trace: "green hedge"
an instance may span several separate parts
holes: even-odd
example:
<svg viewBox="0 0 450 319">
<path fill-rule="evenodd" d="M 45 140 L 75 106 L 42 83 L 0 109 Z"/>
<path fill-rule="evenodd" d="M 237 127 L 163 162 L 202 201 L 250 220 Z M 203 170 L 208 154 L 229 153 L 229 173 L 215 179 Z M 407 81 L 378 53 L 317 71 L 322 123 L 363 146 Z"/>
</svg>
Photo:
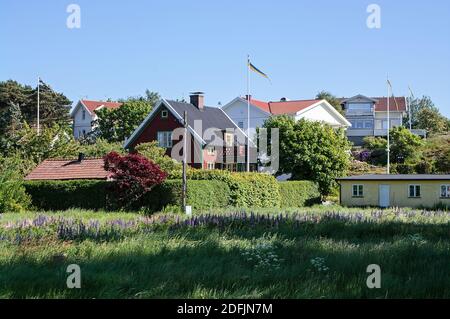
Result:
<svg viewBox="0 0 450 319">
<path fill-rule="evenodd" d="M 117 205 L 112 195 L 108 190 L 109 183 L 105 181 L 91 180 L 72 180 L 70 181 L 32 181 L 24 183 L 26 191 L 32 198 L 32 204 L 36 209 L 49 210 L 65 210 L 71 208 L 76 208 L 100 210 L 118 209 Z M 228 186 L 224 181 L 206 180 L 195 180 L 193 181 L 188 181 L 187 203 L 195 209 L 221 208 L 226 207 L 230 204 L 230 191 Z M 182 184 L 181 180 L 169 180 L 157 186 L 150 192 L 145 195 L 133 208 L 137 210 L 143 208 L 153 211 L 158 211 L 169 205 L 180 205 L 182 192 Z"/>
<path fill-rule="evenodd" d="M 284 182 L 279 182 L 280 191 L 281 197 L 281 207 L 298 207 L 309 206 L 320 202 L 320 194 L 318 186 L 316 183 L 309 181 L 288 181 Z"/>
<path fill-rule="evenodd" d="M 106 181 L 90 180 L 71 180 L 69 181 L 32 181 L 24 182 L 25 189 L 32 199 L 32 206 L 38 209 L 47 210 L 65 210 L 71 208 L 77 208 L 99 210 L 107 208 L 108 202 L 108 193 L 107 188 L 108 184 Z"/>
<path fill-rule="evenodd" d="M 230 190 L 227 184 L 223 181 L 211 180 L 188 180 L 187 187 L 187 204 L 198 210 L 213 208 L 224 208 L 230 205 Z M 167 180 L 162 184 L 157 186 L 150 192 L 145 195 L 140 205 L 152 211 L 158 211 L 169 205 L 180 205 L 182 198 L 182 180 Z"/>
<path fill-rule="evenodd" d="M 271 175 L 256 173 L 234 173 L 215 171 L 205 171 L 208 173 L 195 173 L 194 180 L 188 180 L 187 204 L 192 206 L 196 210 L 231 207 L 300 207 L 310 205 L 317 202 L 320 197 L 320 193 L 316 184 L 308 181 L 297 181 L 279 182 Z M 94 180 L 73 180 L 69 181 L 33 181 L 23 183 L 27 192 L 31 196 L 33 208 L 45 210 L 63 210 L 71 208 L 77 208 L 99 210 L 111 210 L 119 208 L 109 190 L 109 182 Z M 182 186 L 181 180 L 167 180 L 142 197 L 140 201 L 132 207 L 137 210 L 144 209 L 151 211 L 159 211 L 170 205 L 179 206 L 181 202 Z"/>
<path fill-rule="evenodd" d="M 230 205 L 236 207 L 279 207 L 281 199 L 280 198 L 278 183 L 275 178 L 271 175 L 259 173 L 236 172 L 232 173 L 224 170 L 190 170 L 187 175 L 190 180 L 216 180 L 225 182 L 228 186 L 230 190 Z"/>
</svg>

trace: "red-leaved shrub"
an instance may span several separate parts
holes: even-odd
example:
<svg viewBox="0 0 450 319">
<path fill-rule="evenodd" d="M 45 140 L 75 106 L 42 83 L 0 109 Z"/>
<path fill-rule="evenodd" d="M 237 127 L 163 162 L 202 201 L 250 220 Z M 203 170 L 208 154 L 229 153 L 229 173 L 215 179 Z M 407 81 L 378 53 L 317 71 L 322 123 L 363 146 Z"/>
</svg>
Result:
<svg viewBox="0 0 450 319">
<path fill-rule="evenodd" d="M 114 185 L 113 189 L 116 193 L 118 202 L 124 206 L 130 206 L 141 198 L 146 193 L 151 190 L 154 186 L 162 183 L 167 178 L 167 173 L 161 170 L 159 166 L 146 158 L 138 154 L 130 154 L 123 156 L 115 152 L 111 152 L 104 157 L 104 168 L 112 173 L 110 177 L 112 178 Z"/>
</svg>

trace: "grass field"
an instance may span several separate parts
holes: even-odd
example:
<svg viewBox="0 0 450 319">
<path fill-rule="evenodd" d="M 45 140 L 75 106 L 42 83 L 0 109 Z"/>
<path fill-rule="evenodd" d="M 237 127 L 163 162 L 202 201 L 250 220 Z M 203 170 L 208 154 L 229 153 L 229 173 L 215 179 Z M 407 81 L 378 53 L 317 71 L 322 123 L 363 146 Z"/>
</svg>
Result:
<svg viewBox="0 0 450 319">
<path fill-rule="evenodd" d="M 7 298 L 430 298 L 450 298 L 450 212 L 403 211 L 349 210 L 335 207 L 286 210 L 282 216 L 276 210 L 259 210 L 255 215 L 250 212 L 213 212 L 188 218 L 178 215 L 162 214 L 149 217 L 131 213 L 102 213 L 74 210 L 52 213 L 4 214 L 0 216 L 0 298 Z M 67 289 L 66 284 L 66 266 L 77 263 L 81 268 L 81 289 Z M 368 289 L 366 284 L 368 264 L 378 264 L 381 268 L 381 289 Z"/>
</svg>

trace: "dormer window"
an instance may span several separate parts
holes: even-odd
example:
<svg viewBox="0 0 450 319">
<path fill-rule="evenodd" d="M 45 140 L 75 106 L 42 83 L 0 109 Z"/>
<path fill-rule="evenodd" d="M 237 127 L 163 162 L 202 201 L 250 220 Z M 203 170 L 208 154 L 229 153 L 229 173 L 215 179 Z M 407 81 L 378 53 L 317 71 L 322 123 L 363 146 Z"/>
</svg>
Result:
<svg viewBox="0 0 450 319">
<path fill-rule="evenodd" d="M 161 118 L 168 118 L 168 111 L 166 110 L 162 110 L 161 113 Z"/>
</svg>

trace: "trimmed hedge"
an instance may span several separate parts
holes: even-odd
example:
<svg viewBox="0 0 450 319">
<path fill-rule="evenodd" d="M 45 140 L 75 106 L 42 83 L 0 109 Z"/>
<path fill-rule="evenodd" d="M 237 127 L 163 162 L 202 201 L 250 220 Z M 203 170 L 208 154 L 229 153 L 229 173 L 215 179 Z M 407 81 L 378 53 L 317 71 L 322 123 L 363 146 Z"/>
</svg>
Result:
<svg viewBox="0 0 450 319">
<path fill-rule="evenodd" d="M 24 182 L 25 189 L 32 199 L 32 206 L 38 209 L 47 210 L 65 210 L 71 208 L 77 208 L 99 210 L 107 208 L 108 202 L 108 189 L 107 191 L 108 182 L 96 180 L 71 180 L 67 181 L 30 181 Z"/>
<path fill-rule="evenodd" d="M 65 210 L 71 208 L 77 208 L 97 210 L 103 210 L 118 209 L 117 204 L 112 195 L 108 190 L 109 182 L 94 180 L 71 180 L 69 181 L 33 181 L 25 182 L 24 185 L 27 193 L 31 195 L 33 208 L 45 210 Z M 187 203 L 195 209 L 221 208 L 229 206 L 230 196 L 230 191 L 228 186 L 225 182 L 210 180 L 196 180 L 194 181 L 188 181 Z M 137 210 L 144 208 L 153 211 L 158 211 L 169 205 L 180 205 L 182 193 L 182 180 L 169 180 L 157 186 L 132 207 Z"/>
<path fill-rule="evenodd" d="M 236 172 L 232 173 L 224 170 L 190 170 L 187 175 L 189 179 L 196 180 L 217 180 L 225 182 L 228 186 L 230 190 L 230 205 L 236 207 L 280 207 L 281 199 L 277 180 L 271 175 L 253 172 L 252 173 L 242 172 Z"/>
<path fill-rule="evenodd" d="M 281 207 L 300 207 L 309 206 L 320 202 L 321 196 L 318 186 L 316 183 L 309 181 L 288 181 L 284 182 L 279 182 L 280 191 L 281 197 Z"/>
<path fill-rule="evenodd" d="M 230 190 L 227 184 L 223 181 L 211 180 L 188 180 L 187 187 L 187 204 L 193 207 L 193 209 L 197 209 L 224 208 L 230 205 Z M 180 205 L 182 198 L 182 180 L 167 180 L 162 184 L 157 186 L 150 192 L 144 196 L 140 205 L 152 211 L 158 211 L 169 205 Z"/>
<path fill-rule="evenodd" d="M 307 181 L 297 181 L 279 182 L 271 175 L 256 173 L 233 173 L 217 171 L 205 171 L 205 173 L 196 173 L 190 176 L 194 180 L 188 180 L 187 204 L 192 206 L 196 210 L 232 207 L 301 207 L 316 203 L 321 199 L 317 184 Z M 26 191 L 31 196 L 33 208 L 45 210 L 65 210 L 71 208 L 77 208 L 97 210 L 111 210 L 118 209 L 117 203 L 109 189 L 110 182 L 94 180 L 71 180 L 69 181 L 30 181 L 24 183 Z M 144 209 L 150 211 L 159 211 L 170 205 L 179 206 L 181 202 L 182 180 L 167 180 L 143 196 L 140 201 L 132 207 L 137 210 Z"/>
</svg>

